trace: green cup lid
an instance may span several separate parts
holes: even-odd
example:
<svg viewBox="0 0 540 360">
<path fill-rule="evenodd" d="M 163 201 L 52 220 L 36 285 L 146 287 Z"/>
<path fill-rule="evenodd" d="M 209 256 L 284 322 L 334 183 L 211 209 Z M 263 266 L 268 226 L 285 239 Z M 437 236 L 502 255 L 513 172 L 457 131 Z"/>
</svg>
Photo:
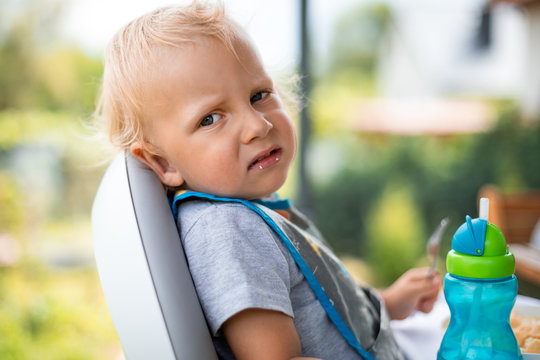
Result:
<svg viewBox="0 0 540 360">
<path fill-rule="evenodd" d="M 493 278 L 500 278 L 509 276 L 513 274 L 515 269 L 515 260 L 513 254 L 510 252 L 503 234 L 495 225 L 489 223 L 483 219 L 471 219 L 470 216 L 466 216 L 466 222 L 460 226 L 454 235 L 452 242 L 452 249 L 447 256 L 447 271 L 451 274 L 463 277 L 484 279 Z"/>
</svg>

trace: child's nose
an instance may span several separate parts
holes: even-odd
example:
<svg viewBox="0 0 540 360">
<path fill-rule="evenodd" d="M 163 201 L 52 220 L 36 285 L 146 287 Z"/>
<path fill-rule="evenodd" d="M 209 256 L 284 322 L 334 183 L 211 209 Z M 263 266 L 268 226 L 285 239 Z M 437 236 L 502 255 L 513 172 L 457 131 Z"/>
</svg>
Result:
<svg viewBox="0 0 540 360">
<path fill-rule="evenodd" d="M 269 132 L 273 128 L 273 124 L 264 117 L 264 115 L 256 111 L 252 110 L 244 117 L 244 121 L 242 123 L 242 142 L 247 144 L 254 140 L 258 138 L 264 138 Z"/>
</svg>

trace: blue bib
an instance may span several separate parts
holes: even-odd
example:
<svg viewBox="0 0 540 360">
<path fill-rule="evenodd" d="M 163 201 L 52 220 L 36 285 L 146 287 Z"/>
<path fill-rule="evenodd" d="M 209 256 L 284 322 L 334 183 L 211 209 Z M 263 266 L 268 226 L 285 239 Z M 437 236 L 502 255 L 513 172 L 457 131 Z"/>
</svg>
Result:
<svg viewBox="0 0 540 360">
<path fill-rule="evenodd" d="M 216 201 L 240 203 L 257 213 L 283 241 L 298 266 L 324 309 L 335 326 L 348 343 L 365 359 L 405 359 L 391 332 L 388 316 L 381 300 L 373 289 L 359 286 L 354 280 L 336 257 L 312 223 L 293 207 L 288 200 L 267 201 L 259 200 L 250 201 L 239 199 L 218 197 L 202 193 L 181 190 L 175 194 L 172 205 L 173 212 L 176 219 L 176 209 L 179 202 L 192 198 L 201 198 Z M 284 217 L 273 210 L 286 210 L 290 215 L 290 220 Z"/>
</svg>

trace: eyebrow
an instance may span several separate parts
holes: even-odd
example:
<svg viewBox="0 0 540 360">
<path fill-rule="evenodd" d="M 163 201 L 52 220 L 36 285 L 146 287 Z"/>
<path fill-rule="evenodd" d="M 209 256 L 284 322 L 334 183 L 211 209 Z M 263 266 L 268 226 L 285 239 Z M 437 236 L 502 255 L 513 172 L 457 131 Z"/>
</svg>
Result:
<svg viewBox="0 0 540 360">
<path fill-rule="evenodd" d="M 181 111 L 181 115 L 184 120 L 185 119 L 187 127 L 193 127 L 197 125 L 199 121 L 201 121 L 203 117 L 211 113 L 214 109 L 218 107 L 225 102 L 225 100 L 222 94 L 216 94 L 214 95 L 203 95 L 203 97 L 197 100 L 196 104 L 186 104 Z"/>
<path fill-rule="evenodd" d="M 189 127 L 195 127 L 201 119 L 206 115 L 212 113 L 213 109 L 219 108 L 226 100 L 227 95 L 224 96 L 222 91 L 216 91 L 214 94 L 206 92 L 198 98 L 195 105 L 191 104 L 187 104 L 182 111 L 182 118 L 186 120 L 186 125 Z M 272 77 L 265 72 L 267 71 L 257 72 L 256 75 L 251 76 L 250 87 L 258 91 L 270 88 L 275 89 L 275 84 Z"/>
</svg>

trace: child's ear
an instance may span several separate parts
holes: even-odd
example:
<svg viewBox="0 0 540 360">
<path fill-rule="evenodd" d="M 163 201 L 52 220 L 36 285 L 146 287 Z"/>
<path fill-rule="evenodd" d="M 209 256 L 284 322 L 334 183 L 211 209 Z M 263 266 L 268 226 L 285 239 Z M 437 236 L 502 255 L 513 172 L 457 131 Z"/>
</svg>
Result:
<svg viewBox="0 0 540 360">
<path fill-rule="evenodd" d="M 168 186 L 173 187 L 181 186 L 185 181 L 179 171 L 172 167 L 167 160 L 167 159 L 161 156 L 156 152 L 152 151 L 153 146 L 150 144 L 144 144 L 140 142 L 136 142 L 130 146 L 130 151 L 133 156 L 150 167 L 158 177 L 162 183 Z"/>
</svg>

